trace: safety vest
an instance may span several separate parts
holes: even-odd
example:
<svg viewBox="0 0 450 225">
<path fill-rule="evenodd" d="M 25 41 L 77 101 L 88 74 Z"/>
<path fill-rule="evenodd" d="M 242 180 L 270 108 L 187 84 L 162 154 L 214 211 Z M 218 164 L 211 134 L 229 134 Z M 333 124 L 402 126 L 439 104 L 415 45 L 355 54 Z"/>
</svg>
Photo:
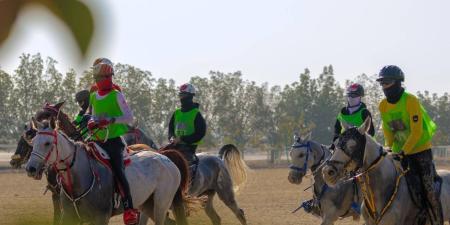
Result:
<svg viewBox="0 0 450 225">
<path fill-rule="evenodd" d="M 360 107 L 360 109 L 354 113 L 349 115 L 345 115 L 341 112 L 338 114 L 337 119 L 341 124 L 345 123 L 353 126 L 358 127 L 363 124 L 363 122 L 362 113 L 365 108 L 364 107 Z M 345 130 L 344 126 L 341 126 L 341 132 L 342 134 Z"/>
<path fill-rule="evenodd" d="M 99 117 L 109 117 L 109 118 L 122 116 L 123 114 L 117 101 L 117 94 L 120 92 L 114 89 L 101 99 L 96 99 L 96 91 L 90 95 L 90 103 L 92 106 L 92 115 Z M 118 137 L 128 132 L 128 127 L 124 124 L 116 123 L 108 124 L 107 129 L 101 129 L 97 131 L 93 136 L 94 140 L 103 140 L 107 137 L 109 139 Z"/>
<path fill-rule="evenodd" d="M 180 108 L 175 111 L 174 118 L 174 124 L 175 130 L 174 128 L 175 137 L 179 137 L 191 135 L 195 133 L 195 119 L 198 113 L 199 113 L 199 109 L 197 108 L 193 108 L 193 109 L 187 112 L 182 112 Z M 192 144 L 197 145 L 203 142 L 201 141 Z"/>
<path fill-rule="evenodd" d="M 394 135 L 394 139 L 392 149 L 393 152 L 398 153 L 401 151 L 411 132 L 410 127 L 410 120 L 411 116 L 407 111 L 407 99 L 413 96 L 405 91 L 402 95 L 400 99 L 395 105 L 395 107 L 385 112 L 381 112 L 381 117 L 384 125 L 388 125 L 382 129 L 389 129 Z M 421 136 L 416 144 L 413 148 L 416 148 L 430 142 L 436 130 L 436 125 L 431 119 L 426 111 L 423 106 L 419 102 L 422 116 L 423 124 L 423 131 Z"/>
</svg>

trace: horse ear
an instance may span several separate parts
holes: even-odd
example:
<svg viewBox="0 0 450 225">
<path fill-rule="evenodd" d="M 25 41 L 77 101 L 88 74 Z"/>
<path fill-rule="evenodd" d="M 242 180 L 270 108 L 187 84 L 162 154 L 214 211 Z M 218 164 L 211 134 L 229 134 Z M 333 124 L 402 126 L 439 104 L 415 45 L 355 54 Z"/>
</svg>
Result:
<svg viewBox="0 0 450 225">
<path fill-rule="evenodd" d="M 134 129 L 138 127 L 138 121 L 139 120 L 135 119 L 131 126 L 133 127 L 131 128 L 135 128 Z"/>
<path fill-rule="evenodd" d="M 361 134 L 365 134 L 370 129 L 371 125 L 371 118 L 369 117 L 367 117 L 364 122 L 359 128 L 358 126 L 358 130 Z"/>
<path fill-rule="evenodd" d="M 313 131 L 309 131 L 309 132 L 302 136 L 302 140 L 305 141 L 307 141 L 311 140 L 312 132 Z"/>
<path fill-rule="evenodd" d="M 345 122 L 341 122 L 341 126 L 346 130 L 352 127 L 353 127 L 353 126 Z"/>
<path fill-rule="evenodd" d="M 32 118 L 32 122 L 31 120 L 32 128 L 32 129 L 37 130 L 40 128 L 42 128 L 44 126 L 41 122 L 37 121 L 33 116 Z"/>
<path fill-rule="evenodd" d="M 63 101 L 61 102 L 56 104 L 54 107 L 59 111 L 62 106 L 64 105 L 65 101 Z"/>
</svg>

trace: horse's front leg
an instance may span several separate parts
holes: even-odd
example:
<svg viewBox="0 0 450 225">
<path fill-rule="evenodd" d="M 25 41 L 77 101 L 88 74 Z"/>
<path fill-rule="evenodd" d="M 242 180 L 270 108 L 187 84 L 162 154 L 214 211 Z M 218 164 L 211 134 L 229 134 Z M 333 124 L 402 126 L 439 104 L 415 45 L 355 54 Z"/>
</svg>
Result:
<svg viewBox="0 0 450 225">
<path fill-rule="evenodd" d="M 52 191 L 52 195 L 53 209 L 53 225 L 56 225 L 60 223 L 61 218 L 61 214 L 60 199 L 59 193 L 56 193 Z"/>
</svg>

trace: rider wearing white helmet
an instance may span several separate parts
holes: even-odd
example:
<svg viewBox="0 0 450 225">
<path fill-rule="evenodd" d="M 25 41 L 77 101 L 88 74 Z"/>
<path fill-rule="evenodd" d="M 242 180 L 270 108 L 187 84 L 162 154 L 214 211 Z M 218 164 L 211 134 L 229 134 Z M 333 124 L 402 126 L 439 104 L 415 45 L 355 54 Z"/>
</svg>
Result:
<svg viewBox="0 0 450 225">
<path fill-rule="evenodd" d="M 198 160 L 195 155 L 197 147 L 201 142 L 206 133 L 206 123 L 199 110 L 199 104 L 192 101 L 196 93 L 195 87 L 191 84 L 187 83 L 180 86 L 178 95 L 180 100 L 181 106 L 173 114 L 170 120 L 168 129 L 169 139 L 175 146 L 185 157 L 191 167 L 191 178 L 195 173 L 195 166 Z"/>
<path fill-rule="evenodd" d="M 133 225 L 138 223 L 139 215 L 138 210 L 134 208 L 128 181 L 125 175 L 125 170 L 122 153 L 125 149 L 125 144 L 121 136 L 125 134 L 128 130 L 127 124 L 132 123 L 133 119 L 133 114 L 126 101 L 123 93 L 116 89 L 112 79 L 115 72 L 111 63 L 95 62 L 93 68 L 93 74 L 97 89 L 90 94 L 89 103 L 92 113 L 92 117 L 88 122 L 87 126 L 89 130 L 93 131 L 93 137 L 97 144 L 101 146 L 108 154 L 110 158 L 110 162 L 115 178 L 118 180 L 123 192 L 122 201 L 124 209 L 123 220 L 126 225 Z"/>
</svg>

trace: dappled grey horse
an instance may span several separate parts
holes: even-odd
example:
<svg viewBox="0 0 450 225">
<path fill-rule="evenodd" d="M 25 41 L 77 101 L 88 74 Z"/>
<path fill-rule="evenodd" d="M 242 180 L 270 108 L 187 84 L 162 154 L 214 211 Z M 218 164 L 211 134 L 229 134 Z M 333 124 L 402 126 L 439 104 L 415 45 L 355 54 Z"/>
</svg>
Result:
<svg viewBox="0 0 450 225">
<path fill-rule="evenodd" d="M 216 193 L 223 202 L 235 215 L 241 224 L 247 224 L 244 211 L 240 209 L 235 198 L 235 192 L 246 182 L 247 176 L 247 166 L 243 160 L 240 152 L 237 147 L 231 144 L 227 144 L 220 149 L 221 157 L 201 153 L 197 155 L 199 161 L 197 170 L 189 190 L 189 194 L 196 197 L 203 196 L 207 197 L 205 208 L 206 213 L 214 225 L 218 225 L 221 224 L 221 219 L 217 213 L 213 206 L 213 200 Z"/>
<path fill-rule="evenodd" d="M 115 214 L 114 209 L 114 181 L 112 173 L 108 167 L 91 156 L 85 144 L 72 141 L 61 132 L 54 128 L 54 123 L 46 121 L 40 122 L 33 120 L 37 130 L 36 136 L 33 140 L 33 151 L 26 168 L 28 175 L 39 180 L 46 165 L 52 165 L 58 172 L 58 177 L 62 187 L 60 199 L 63 211 L 61 219 L 62 224 L 77 224 L 81 222 L 87 222 L 93 224 L 108 224 L 110 217 Z M 129 182 L 133 201 L 138 208 L 147 216 L 153 219 L 156 225 L 164 224 L 169 207 L 173 206 L 173 210 L 177 224 L 187 224 L 184 207 L 186 200 L 184 194 L 188 185 L 188 170 L 186 162 L 182 156 L 177 151 L 168 151 L 168 157 L 151 151 L 142 151 L 131 156 L 131 164 L 125 168 L 125 172 Z"/>
<path fill-rule="evenodd" d="M 323 169 L 323 176 L 328 185 L 334 185 L 338 181 L 346 177 L 346 174 L 350 172 L 359 172 L 356 176 L 361 188 L 364 199 L 362 206 L 362 213 L 367 225 L 381 224 L 379 225 L 411 225 L 416 224 L 416 216 L 420 215 L 421 209 L 415 205 L 409 193 L 403 169 L 383 148 L 379 143 L 366 133 L 370 126 L 370 120 L 366 120 L 360 127 L 353 127 L 343 126 L 347 129 L 339 138 L 335 151 L 327 164 Z M 440 197 L 442 203 L 444 220 L 449 221 L 450 215 L 450 172 L 445 170 L 439 170 L 438 174 L 443 179 Z"/>
<path fill-rule="evenodd" d="M 316 216 L 322 218 L 322 225 L 330 225 L 340 218 L 352 216 L 355 219 L 359 219 L 359 210 L 361 202 L 360 192 L 357 185 L 352 182 L 343 183 L 334 187 L 329 187 L 322 178 L 322 170 L 324 162 L 331 156 L 330 150 L 325 146 L 311 140 L 310 141 L 311 133 L 303 137 L 294 136 L 294 143 L 291 148 L 290 155 L 292 164 L 289 166 L 290 170 L 288 178 L 289 182 L 295 184 L 301 184 L 303 178 L 309 169 L 314 177 L 313 190 L 313 199 L 302 203 L 298 209 L 302 208 Z"/>
</svg>

